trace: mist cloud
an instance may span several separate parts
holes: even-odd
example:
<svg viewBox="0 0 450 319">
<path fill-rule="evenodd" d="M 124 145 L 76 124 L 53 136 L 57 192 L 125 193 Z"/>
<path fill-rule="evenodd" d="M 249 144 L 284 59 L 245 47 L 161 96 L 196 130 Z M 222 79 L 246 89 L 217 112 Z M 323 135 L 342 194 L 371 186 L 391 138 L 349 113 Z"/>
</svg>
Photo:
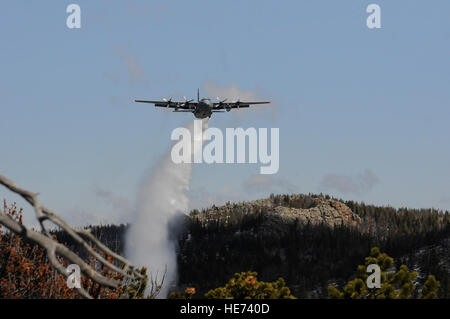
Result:
<svg viewBox="0 0 450 319">
<path fill-rule="evenodd" d="M 106 202 L 111 205 L 114 209 L 123 213 L 131 212 L 133 210 L 129 201 L 129 200 L 119 197 L 111 192 L 111 191 L 105 189 L 97 188 L 95 191 L 95 195 L 100 198 L 101 198 Z"/>
<path fill-rule="evenodd" d="M 201 187 L 191 191 L 190 194 L 190 210 L 195 209 L 209 208 L 213 205 L 219 206 L 224 204 L 229 201 L 232 202 L 238 202 L 246 200 L 242 192 L 236 191 L 233 187 L 229 185 L 225 185 L 216 192 L 212 192 L 205 187 Z"/>
<path fill-rule="evenodd" d="M 135 264 L 139 266 L 146 266 L 149 270 L 151 276 L 160 278 L 165 273 L 165 280 L 159 297 L 166 298 L 172 284 L 176 284 L 177 276 L 176 237 L 174 233 L 175 225 L 182 215 L 188 213 L 189 207 L 189 200 L 188 193 L 192 175 L 193 163 L 187 163 L 175 164 L 172 159 L 170 150 L 151 170 L 144 180 L 138 197 L 137 208 L 132 217 L 132 221 L 126 237 L 126 256 Z M 202 139 L 202 131 L 195 137 L 194 126 L 193 122 L 188 128 L 193 139 Z M 199 143 L 193 143 L 193 153 L 201 151 Z M 208 125 L 208 119 L 204 119 L 202 130 L 206 129 Z"/>
<path fill-rule="evenodd" d="M 251 176 L 246 180 L 242 184 L 244 191 L 256 193 L 260 192 L 271 193 L 296 193 L 297 187 L 287 180 L 285 179 L 269 175 L 264 175 L 256 174 Z"/>
<path fill-rule="evenodd" d="M 218 97 L 221 99 L 227 99 L 227 102 L 232 102 L 237 100 L 246 101 L 256 101 L 269 100 L 262 95 L 259 89 L 255 90 L 245 90 L 240 88 L 234 83 L 228 86 L 223 87 L 216 84 L 212 81 L 205 81 L 204 86 L 205 91 L 207 96 L 214 98 Z M 275 117 L 277 109 L 275 104 L 272 100 L 271 103 L 266 105 L 257 105 L 252 107 L 252 114 L 263 115 L 267 116 L 268 114 L 272 119 Z M 242 116 L 248 112 L 235 112 L 231 111 L 230 113 L 234 114 L 237 116 Z"/>
<path fill-rule="evenodd" d="M 365 169 L 362 173 L 360 173 L 353 175 L 328 174 L 324 176 L 320 184 L 320 188 L 326 190 L 333 190 L 337 191 L 341 193 L 352 194 L 362 194 L 370 191 L 379 182 L 379 178 L 369 169 Z"/>
<path fill-rule="evenodd" d="M 129 77 L 132 82 L 136 82 L 142 79 L 144 75 L 144 71 L 142 67 L 138 64 L 137 60 L 134 54 L 122 48 L 118 48 L 118 53 L 122 60 L 126 62 L 127 69 Z"/>
</svg>

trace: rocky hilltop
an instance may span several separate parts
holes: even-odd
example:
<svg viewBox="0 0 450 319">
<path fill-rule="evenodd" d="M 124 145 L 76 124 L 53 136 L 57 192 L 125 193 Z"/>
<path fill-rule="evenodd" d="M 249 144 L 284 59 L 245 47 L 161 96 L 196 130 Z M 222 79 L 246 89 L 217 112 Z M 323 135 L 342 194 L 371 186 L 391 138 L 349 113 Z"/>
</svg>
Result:
<svg viewBox="0 0 450 319">
<path fill-rule="evenodd" d="M 281 195 L 263 199 L 226 205 L 218 207 L 214 206 L 201 212 L 195 211 L 191 214 L 192 217 L 202 222 L 218 221 L 227 223 L 239 221 L 246 216 L 260 214 L 264 221 L 263 226 L 270 228 L 280 226 L 297 221 L 304 224 L 309 223 L 313 225 L 324 224 L 334 227 L 343 224 L 347 226 L 358 227 L 361 223 L 361 218 L 342 202 L 322 196 L 312 197 L 304 195 L 294 195 L 286 196 Z"/>
<path fill-rule="evenodd" d="M 268 198 L 247 202 L 231 203 L 218 207 L 192 211 L 189 216 L 180 213 L 170 226 L 170 234 L 175 241 L 178 265 L 178 286 L 173 290 L 184 291 L 188 287 L 195 287 L 199 298 L 210 289 L 222 286 L 237 272 L 256 271 L 261 281 L 274 281 L 282 277 L 295 296 L 301 298 L 327 298 L 329 283 L 342 285 L 352 279 L 358 265 L 362 264 L 374 246 L 393 257 L 398 264 L 404 263 L 411 269 L 419 273 L 418 281 L 424 281 L 427 274 L 434 274 L 441 284 L 439 298 L 450 298 L 450 213 L 432 209 L 395 208 L 335 199 L 319 194 L 299 194 L 295 195 L 272 195 Z M 127 226 L 123 225 L 92 226 L 92 233 L 115 251 L 122 253 L 123 241 Z M 59 242 L 64 242 L 70 247 L 78 247 L 65 232 L 58 232 L 57 237 Z M 79 247 L 78 253 L 82 255 L 85 251 Z"/>
<path fill-rule="evenodd" d="M 280 277 L 284 278 L 294 295 L 301 298 L 324 298 L 328 296 L 327 288 L 330 283 L 342 285 L 352 279 L 357 266 L 364 262 L 372 247 L 378 247 L 395 259 L 422 274 L 434 274 L 441 283 L 440 297 L 447 298 L 450 294 L 450 276 L 448 272 L 448 241 L 450 230 L 450 213 L 431 209 L 421 209 L 395 208 L 341 200 L 318 194 L 299 194 L 295 195 L 272 195 L 268 198 L 240 203 L 231 203 L 218 207 L 192 211 L 178 241 L 178 270 L 180 290 L 190 287 L 197 287 L 199 292 L 223 285 L 237 272 L 250 270 L 258 272 L 258 277 L 265 281 L 274 281 Z"/>
</svg>

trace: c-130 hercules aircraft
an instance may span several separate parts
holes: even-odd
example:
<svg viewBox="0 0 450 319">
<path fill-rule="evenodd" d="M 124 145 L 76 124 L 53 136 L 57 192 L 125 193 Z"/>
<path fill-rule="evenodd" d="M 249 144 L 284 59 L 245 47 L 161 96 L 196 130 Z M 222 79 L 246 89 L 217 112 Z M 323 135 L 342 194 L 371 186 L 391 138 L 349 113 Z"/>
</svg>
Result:
<svg viewBox="0 0 450 319">
<path fill-rule="evenodd" d="M 180 102 L 172 101 L 172 97 L 168 100 L 164 98 L 162 101 L 140 100 L 136 99 L 135 102 L 156 104 L 154 106 L 158 107 L 174 108 L 174 112 L 189 112 L 193 113 L 196 118 L 202 119 L 207 117 L 211 117 L 212 113 L 219 112 L 224 112 L 225 110 L 228 112 L 232 109 L 247 108 L 251 105 L 262 104 L 267 104 L 271 101 L 251 102 L 244 102 L 239 100 L 232 102 L 227 102 L 226 103 L 227 99 L 221 100 L 217 98 L 218 102 L 213 102 L 208 98 L 204 98 L 200 99 L 199 88 L 197 91 L 197 100 L 195 103 L 193 99 L 187 100 L 185 96 L 184 101 Z"/>
</svg>

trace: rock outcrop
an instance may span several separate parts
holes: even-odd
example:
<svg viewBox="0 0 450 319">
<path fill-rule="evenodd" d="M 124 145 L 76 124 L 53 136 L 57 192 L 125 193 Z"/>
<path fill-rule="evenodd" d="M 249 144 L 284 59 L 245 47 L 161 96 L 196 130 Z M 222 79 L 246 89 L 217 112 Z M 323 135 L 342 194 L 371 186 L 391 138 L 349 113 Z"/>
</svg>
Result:
<svg viewBox="0 0 450 319">
<path fill-rule="evenodd" d="M 274 217 L 278 217 L 287 222 L 297 220 L 303 223 L 319 224 L 323 223 L 333 227 L 343 224 L 349 226 L 358 226 L 361 221 L 360 217 L 352 212 L 345 204 L 334 200 L 324 200 L 314 207 L 308 209 L 296 208 L 292 208 L 280 206 L 275 207 L 271 213 Z"/>
<path fill-rule="evenodd" d="M 361 223 L 361 218 L 350 210 L 344 203 L 336 200 L 323 197 L 310 197 L 306 195 L 286 195 L 276 198 L 272 197 L 270 198 L 215 207 L 216 206 L 193 215 L 193 217 L 203 222 L 214 221 L 219 221 L 227 223 L 236 220 L 241 220 L 245 215 L 252 214 L 260 214 L 264 219 L 263 226 L 268 229 L 273 228 L 273 230 L 296 221 L 300 223 L 310 223 L 314 225 L 321 224 L 326 224 L 332 227 L 344 224 L 345 226 L 358 227 Z"/>
</svg>

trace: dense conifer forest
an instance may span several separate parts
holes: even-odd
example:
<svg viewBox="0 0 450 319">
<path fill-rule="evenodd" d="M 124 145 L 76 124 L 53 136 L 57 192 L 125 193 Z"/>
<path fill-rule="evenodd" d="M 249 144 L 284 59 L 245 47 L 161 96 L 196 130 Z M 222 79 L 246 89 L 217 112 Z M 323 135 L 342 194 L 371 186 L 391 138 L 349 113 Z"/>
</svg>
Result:
<svg viewBox="0 0 450 319">
<path fill-rule="evenodd" d="M 201 211 L 195 210 L 191 212 L 189 217 L 180 216 L 177 224 L 183 224 L 178 229 L 176 240 L 178 245 L 178 287 L 174 288 L 194 287 L 201 293 L 222 285 L 236 273 L 244 271 L 256 271 L 260 280 L 273 281 L 283 277 L 294 296 L 301 298 L 327 297 L 327 286 L 332 283 L 340 287 L 352 277 L 356 268 L 368 254 L 371 248 L 376 246 L 394 258 L 397 266 L 404 263 L 410 268 L 419 272 L 418 282 L 426 280 L 423 274 L 433 274 L 440 283 L 438 298 L 450 298 L 450 213 L 431 209 L 418 209 L 382 207 L 349 201 L 331 199 L 346 205 L 355 214 L 360 217 L 360 221 L 356 226 L 342 223 L 333 227 L 326 223 L 304 223 L 297 219 L 271 224 L 273 216 L 266 211 L 272 206 L 280 206 L 288 208 L 307 209 L 313 208 L 325 200 L 330 200 L 329 196 L 308 194 L 310 195 L 272 195 L 266 200 L 270 205 L 260 205 L 258 201 L 250 203 L 229 203 L 221 208 L 215 206 Z M 94 234 L 117 252 L 123 252 L 123 239 L 128 226 L 124 225 L 91 226 Z M 63 234 L 57 233 L 58 239 L 64 243 L 66 239 Z"/>
</svg>

